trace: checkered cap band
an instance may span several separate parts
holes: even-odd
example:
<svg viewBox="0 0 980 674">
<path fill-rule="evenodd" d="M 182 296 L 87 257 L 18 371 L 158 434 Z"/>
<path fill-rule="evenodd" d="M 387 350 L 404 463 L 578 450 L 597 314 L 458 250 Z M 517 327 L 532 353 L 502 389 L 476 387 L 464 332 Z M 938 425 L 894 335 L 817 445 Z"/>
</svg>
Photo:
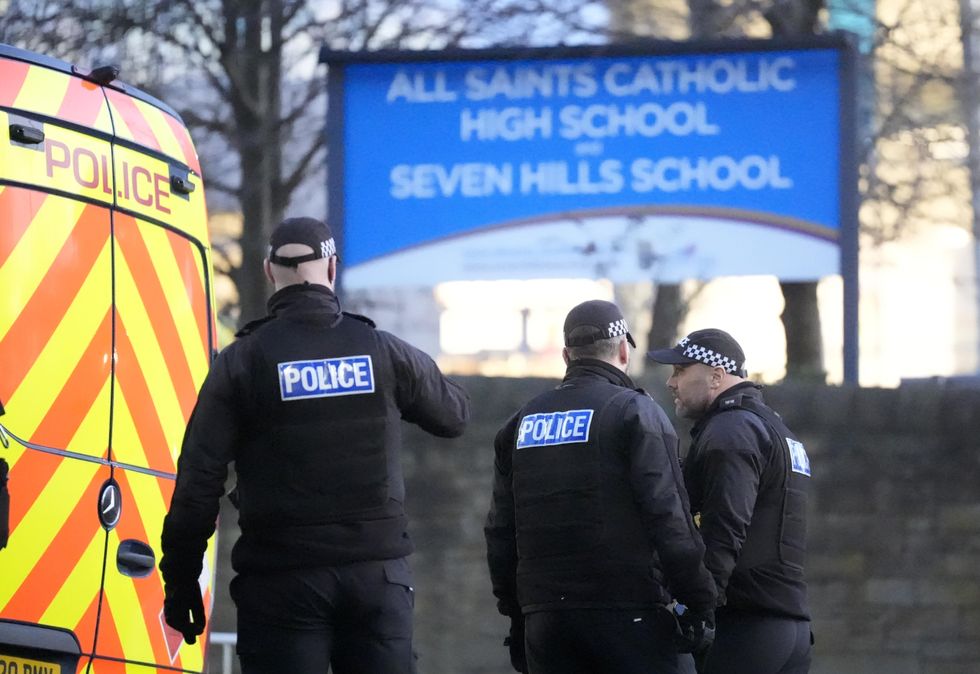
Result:
<svg viewBox="0 0 980 674">
<path fill-rule="evenodd" d="M 707 365 L 711 367 L 722 367 L 727 373 L 736 374 L 739 372 L 739 367 L 737 362 L 730 358 L 693 342 L 687 337 L 680 339 L 679 346 L 684 347 L 683 356 L 690 358 Z"/>
<path fill-rule="evenodd" d="M 608 337 L 610 338 L 625 335 L 628 333 L 628 328 L 625 319 L 620 319 L 615 321 L 610 322 L 607 329 Z"/>
</svg>

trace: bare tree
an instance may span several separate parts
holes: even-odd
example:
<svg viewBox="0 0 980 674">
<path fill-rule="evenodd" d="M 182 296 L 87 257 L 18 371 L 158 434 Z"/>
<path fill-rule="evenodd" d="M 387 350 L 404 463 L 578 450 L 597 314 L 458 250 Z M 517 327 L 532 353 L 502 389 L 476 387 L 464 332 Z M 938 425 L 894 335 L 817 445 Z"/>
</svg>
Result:
<svg viewBox="0 0 980 674">
<path fill-rule="evenodd" d="M 267 288 L 260 269 L 270 228 L 281 218 L 304 181 L 323 170 L 326 153 L 322 132 L 325 107 L 325 85 L 315 59 L 322 44 L 341 51 L 507 45 L 589 40 L 595 21 L 588 16 L 602 4 L 569 0 L 302 0 L 11 0 L 0 25 L 0 40 L 75 62 L 121 62 L 124 80 L 161 96 L 179 110 L 201 149 L 208 195 L 228 195 L 240 208 L 243 220 L 241 236 L 231 246 L 216 247 L 215 266 L 231 276 L 239 296 L 238 324 L 263 314 Z"/>
</svg>

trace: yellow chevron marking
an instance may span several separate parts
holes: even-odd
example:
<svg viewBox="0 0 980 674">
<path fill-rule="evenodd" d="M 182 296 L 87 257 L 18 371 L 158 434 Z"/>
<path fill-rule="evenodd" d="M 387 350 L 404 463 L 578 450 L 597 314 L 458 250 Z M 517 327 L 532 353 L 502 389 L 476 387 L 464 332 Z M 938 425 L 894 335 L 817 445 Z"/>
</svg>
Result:
<svg viewBox="0 0 980 674">
<path fill-rule="evenodd" d="M 97 527 L 93 531 L 92 539 L 52 602 L 45 611 L 40 622 L 50 624 L 74 627 L 79 624 L 99 589 L 99 581 L 101 577 L 105 541 L 103 528 Z M 83 649 L 87 651 L 91 644 L 83 645 Z M 92 493 L 93 503 L 96 495 Z M 95 514 L 93 506 L 93 520 Z"/>
<path fill-rule="evenodd" d="M 149 250 L 162 251 L 152 256 L 153 265 L 164 289 L 170 313 L 174 316 L 181 344 L 195 383 L 199 389 L 208 368 L 208 359 L 201 342 L 197 327 L 197 317 L 194 313 L 183 278 L 172 251 L 168 233 L 162 228 L 139 222 L 139 229 Z M 195 261 L 201 259 L 193 245 L 181 238 L 178 245 L 185 246 L 192 249 Z M 198 265 L 196 270 L 201 281 L 201 288 L 205 288 L 202 269 Z"/>
<path fill-rule="evenodd" d="M 113 122 L 110 107 L 107 103 L 101 106 L 99 113 L 93 126 L 98 129 L 102 129 L 109 131 L 113 129 Z"/>
<path fill-rule="evenodd" d="M 7 461 L 10 468 L 12 469 L 26 452 L 26 448 L 16 442 L 10 442 L 9 448 L 4 448 L 2 457 Z M 5 419 L 0 419 L 0 424 L 4 423 Z M 7 423 L 8 429 L 11 425 Z"/>
<path fill-rule="evenodd" d="M 162 151 L 182 164 L 186 164 L 182 149 L 169 125 L 163 117 L 166 113 L 151 105 L 137 99 L 132 99 L 136 106 L 147 122 L 154 135 L 160 144 Z"/>
<path fill-rule="evenodd" d="M 23 85 L 16 98 L 12 107 L 37 112 L 51 116 L 55 116 L 67 91 L 69 82 L 69 76 L 60 72 L 37 66 L 31 66 Z"/>
<path fill-rule="evenodd" d="M 119 318 L 136 353 L 137 363 L 119 363 L 120 367 L 138 367 L 147 382 L 151 398 L 166 437 L 167 445 L 175 456 L 182 438 L 184 420 L 177 396 L 172 385 L 153 384 L 170 381 L 168 369 L 153 326 L 137 290 L 128 262 L 117 247 L 116 266 L 116 299 Z M 123 445 L 117 441 L 114 445 L 114 454 L 118 461 L 147 465 L 146 459 L 139 443 L 132 445 Z"/>
<path fill-rule="evenodd" d="M 45 198 L 32 223 L 0 269 L 0 286 L 3 290 L 5 309 L 0 315 L 0 338 L 8 332 L 15 319 L 21 312 L 44 277 L 48 272 L 65 242 L 69 237 L 86 204 L 50 195 Z"/>
<path fill-rule="evenodd" d="M 30 371 L 11 396 L 8 407 L 18 410 L 16 432 L 30 438 L 34 433 L 92 340 L 108 310 L 111 296 L 110 255 L 108 241 L 71 305 Z M 72 441 L 67 449 L 101 457 L 105 452 L 108 404 L 103 407 L 93 407 L 89 414 L 97 414 L 103 427 L 94 445 L 86 438 Z M 104 358 L 108 359 L 111 346 L 107 341 Z M 32 227 L 32 233 L 42 228 Z"/>
<path fill-rule="evenodd" d="M 10 545 L 3 552 L 4 579 L 0 586 L 0 606 L 5 606 L 40 559 L 81 498 L 87 496 L 92 499 L 93 521 L 95 517 L 96 493 L 85 494 L 85 490 L 96 473 L 101 469 L 108 478 L 108 468 L 92 462 L 69 459 L 63 459 L 44 489 L 25 515 L 18 527 L 16 545 Z M 78 434 L 88 437 L 105 433 L 105 419 L 99 415 L 89 414 Z M 109 388 L 107 382 L 99 398 L 107 405 Z M 98 570 L 90 582 L 96 583 L 101 569 L 101 558 Z"/>
</svg>

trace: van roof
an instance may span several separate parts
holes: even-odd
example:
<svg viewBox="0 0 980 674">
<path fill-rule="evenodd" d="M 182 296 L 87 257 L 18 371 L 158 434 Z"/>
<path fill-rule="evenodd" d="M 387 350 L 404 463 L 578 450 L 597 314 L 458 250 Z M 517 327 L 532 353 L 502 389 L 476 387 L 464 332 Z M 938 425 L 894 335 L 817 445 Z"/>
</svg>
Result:
<svg viewBox="0 0 980 674">
<path fill-rule="evenodd" d="M 23 61 L 76 76 L 85 78 L 85 72 L 70 64 L 61 60 L 5 44 L 0 43 L 0 58 L 6 58 Z M 112 81 L 108 86 L 156 107 L 172 116 L 184 124 L 180 115 L 170 106 L 155 97 L 132 86 L 119 81 Z"/>
</svg>

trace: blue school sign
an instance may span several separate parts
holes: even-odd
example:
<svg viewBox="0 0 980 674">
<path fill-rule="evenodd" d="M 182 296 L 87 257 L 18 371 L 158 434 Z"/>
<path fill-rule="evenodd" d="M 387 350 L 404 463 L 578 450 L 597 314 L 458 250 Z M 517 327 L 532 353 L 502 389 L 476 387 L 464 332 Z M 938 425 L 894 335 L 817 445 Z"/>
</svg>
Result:
<svg viewBox="0 0 980 674">
<path fill-rule="evenodd" d="M 774 274 L 785 280 L 811 280 L 837 273 L 856 278 L 856 173 L 853 155 L 853 50 L 842 36 L 798 42 L 746 41 L 724 43 L 450 52 L 321 53 L 329 68 L 329 219 L 342 238 L 343 282 L 347 288 L 436 283 L 444 280 L 593 277 L 622 282 L 649 280 L 666 282 L 740 274 Z"/>
<path fill-rule="evenodd" d="M 509 58 L 493 53 L 375 55 L 371 61 L 331 60 L 331 157 L 344 189 L 329 200 L 341 210 L 343 235 L 346 285 L 383 285 L 412 269 L 429 281 L 463 278 L 594 276 L 599 265 L 619 280 L 701 278 L 734 273 L 775 273 L 783 278 L 808 279 L 838 272 L 842 228 L 842 75 L 844 66 L 841 45 L 777 49 L 768 41 L 767 49 L 579 56 L 524 51 L 525 58 Z"/>
</svg>

